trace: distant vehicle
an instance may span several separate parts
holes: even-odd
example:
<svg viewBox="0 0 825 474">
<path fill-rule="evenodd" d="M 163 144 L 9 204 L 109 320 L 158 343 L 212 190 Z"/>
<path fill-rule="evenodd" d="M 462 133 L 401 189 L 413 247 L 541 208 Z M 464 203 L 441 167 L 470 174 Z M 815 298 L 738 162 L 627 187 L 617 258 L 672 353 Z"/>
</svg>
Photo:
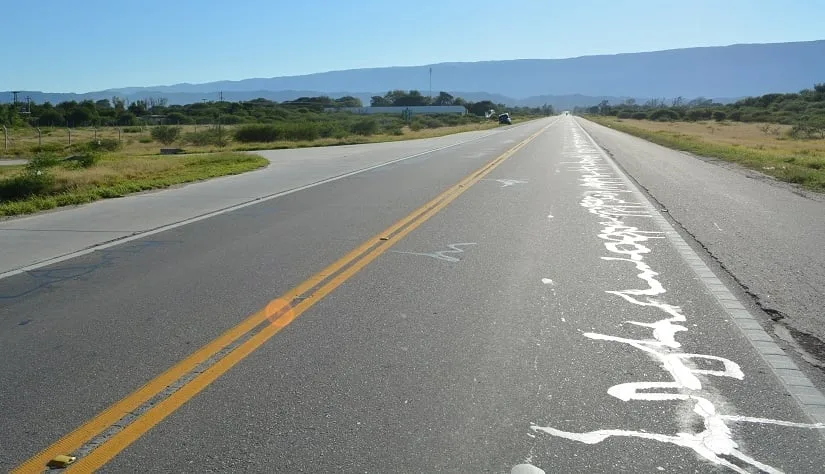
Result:
<svg viewBox="0 0 825 474">
<path fill-rule="evenodd" d="M 512 124 L 512 122 L 511 118 L 508 113 L 503 113 L 498 116 L 499 122 L 501 124 Z"/>
</svg>

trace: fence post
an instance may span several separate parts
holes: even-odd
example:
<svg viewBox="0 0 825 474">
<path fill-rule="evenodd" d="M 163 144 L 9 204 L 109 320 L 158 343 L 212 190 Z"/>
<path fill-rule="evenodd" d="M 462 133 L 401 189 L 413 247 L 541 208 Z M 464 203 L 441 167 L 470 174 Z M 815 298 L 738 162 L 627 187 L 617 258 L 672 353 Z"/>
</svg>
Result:
<svg viewBox="0 0 825 474">
<path fill-rule="evenodd" d="M 94 136 L 93 138 L 96 142 L 97 138 L 97 128 L 95 125 L 94 130 Z"/>
<path fill-rule="evenodd" d="M 119 127 L 117 128 L 118 134 L 118 141 L 120 142 L 122 141 L 121 136 L 121 128 Z"/>
<path fill-rule="evenodd" d="M 5 125 L 3 125 L 4 139 L 4 152 L 7 152 L 8 150 L 8 133 L 7 129 Z"/>
<path fill-rule="evenodd" d="M 38 134 L 38 146 L 41 146 L 42 148 L 42 133 L 40 128 L 38 126 L 37 130 Z"/>
<path fill-rule="evenodd" d="M 68 134 L 68 144 L 70 145 L 72 144 L 71 129 L 69 128 L 67 128 Z"/>
</svg>

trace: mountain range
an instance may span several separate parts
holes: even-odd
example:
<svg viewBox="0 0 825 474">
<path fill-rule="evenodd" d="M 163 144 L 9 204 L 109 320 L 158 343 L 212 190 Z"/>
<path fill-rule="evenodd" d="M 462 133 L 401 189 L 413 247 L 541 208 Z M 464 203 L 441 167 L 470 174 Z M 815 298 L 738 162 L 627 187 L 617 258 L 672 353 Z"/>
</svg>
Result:
<svg viewBox="0 0 825 474">
<path fill-rule="evenodd" d="M 394 89 L 417 89 L 428 95 L 431 68 L 433 93 L 443 90 L 472 101 L 489 99 L 500 104 L 537 106 L 547 103 L 559 108 L 590 105 L 606 100 L 616 103 L 630 97 L 642 102 L 648 98 L 705 97 L 724 102 L 743 97 L 775 92 L 794 92 L 825 80 L 825 40 L 805 42 L 754 44 L 679 49 L 650 52 L 587 56 L 564 59 L 527 59 L 477 62 L 456 62 L 417 66 L 371 68 L 324 72 L 305 75 L 145 87 L 129 87 L 77 94 L 23 91 L 18 95 L 21 99 L 28 96 L 36 102 L 111 98 L 117 96 L 131 100 L 165 97 L 170 104 L 192 103 L 202 100 L 217 100 L 221 92 L 225 101 L 249 100 L 261 97 L 278 101 L 290 100 L 304 96 L 356 96 L 368 103 L 370 97 Z M 11 101 L 11 92 L 0 92 L 0 101 Z"/>
</svg>

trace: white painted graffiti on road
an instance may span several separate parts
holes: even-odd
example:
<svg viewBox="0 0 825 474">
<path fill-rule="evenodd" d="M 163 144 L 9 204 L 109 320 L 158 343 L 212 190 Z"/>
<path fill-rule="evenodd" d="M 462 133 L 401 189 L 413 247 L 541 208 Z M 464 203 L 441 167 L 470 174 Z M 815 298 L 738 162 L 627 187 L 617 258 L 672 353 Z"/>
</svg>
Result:
<svg viewBox="0 0 825 474">
<path fill-rule="evenodd" d="M 635 348 L 656 360 L 673 380 L 665 382 L 632 382 L 615 385 L 608 389 L 608 394 L 623 401 L 677 401 L 702 419 L 704 429 L 699 431 L 686 421 L 689 417 L 681 415 L 682 431 L 675 434 L 662 434 L 636 430 L 602 429 L 586 432 L 570 432 L 547 426 L 532 425 L 532 431 L 588 444 L 599 443 L 610 437 L 629 437 L 657 441 L 691 449 L 702 458 L 740 473 L 750 472 L 739 465 L 746 465 L 772 474 L 780 471 L 747 455 L 741 451 L 727 422 L 770 424 L 794 428 L 823 429 L 825 424 L 800 423 L 719 413 L 710 393 L 699 376 L 725 377 L 740 380 L 745 376 L 738 364 L 728 359 L 711 355 L 684 353 L 675 334 L 689 331 L 683 324 L 687 319 L 680 307 L 667 303 L 659 297 L 667 292 L 656 272 L 643 258 L 652 251 L 645 242 L 666 237 L 662 232 L 642 230 L 626 221 L 653 217 L 644 204 L 625 200 L 633 192 L 578 130 L 572 130 L 576 154 L 580 158 L 575 169 L 579 172 L 581 185 L 587 189 L 580 203 L 589 213 L 597 215 L 603 228 L 598 235 L 612 256 L 601 257 L 603 261 L 624 262 L 635 267 L 638 277 L 648 287 L 605 291 L 629 303 L 663 313 L 664 318 L 653 322 L 626 321 L 632 325 L 651 329 L 652 339 L 633 339 L 586 331 L 583 336 L 593 340 L 616 342 Z"/>
<path fill-rule="evenodd" d="M 476 245 L 478 243 L 456 243 L 447 245 L 450 250 L 446 250 L 430 253 L 415 252 L 401 251 L 391 251 L 395 253 L 413 255 L 425 256 L 450 262 L 460 262 L 459 258 L 449 254 L 460 254 L 465 251 L 459 247 Z"/>
<path fill-rule="evenodd" d="M 508 187 L 518 184 L 526 184 L 529 182 L 528 181 L 513 179 L 485 179 L 485 181 L 495 181 L 502 184 L 501 188 Z"/>
</svg>

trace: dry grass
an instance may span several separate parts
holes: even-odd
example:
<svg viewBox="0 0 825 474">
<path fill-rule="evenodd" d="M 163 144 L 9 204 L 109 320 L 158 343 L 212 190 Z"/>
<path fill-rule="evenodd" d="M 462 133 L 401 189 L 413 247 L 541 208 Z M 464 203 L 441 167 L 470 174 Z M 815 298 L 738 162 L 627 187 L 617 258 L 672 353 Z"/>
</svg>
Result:
<svg viewBox="0 0 825 474">
<path fill-rule="evenodd" d="M 231 138 L 235 126 L 223 126 L 228 142 L 226 147 L 185 145 L 178 142 L 170 146 L 184 148 L 187 153 L 211 153 L 223 151 L 235 151 L 330 146 L 350 144 L 373 143 L 404 140 L 430 138 L 471 131 L 486 130 L 498 127 L 498 123 L 491 121 L 481 121 L 477 123 L 418 130 L 414 131 L 407 127 L 402 128 L 403 135 L 381 134 L 366 136 L 351 135 L 341 139 L 331 138 L 322 138 L 311 141 L 285 141 L 261 143 L 235 143 Z M 117 127 L 101 127 L 96 131 L 92 128 L 71 128 L 71 144 L 89 143 L 95 139 L 106 139 L 119 140 L 123 148 L 116 153 L 121 156 L 134 156 L 157 155 L 163 145 L 151 140 L 150 128 L 132 127 L 122 127 L 119 135 Z M 9 131 L 12 138 L 8 151 L 4 153 L 0 149 L 0 156 L 29 157 L 38 146 L 51 147 L 63 147 L 68 154 L 69 146 L 69 131 L 65 128 L 43 128 L 40 140 L 35 129 L 17 129 Z M 182 136 L 188 133 L 206 130 L 212 126 L 205 125 L 184 125 L 181 131 Z M 130 134 L 122 130 L 139 130 Z M 517 119 L 515 123 L 523 122 L 528 119 Z"/>
<path fill-rule="evenodd" d="M 14 175 L 19 173 L 24 167 L 20 165 L 15 165 L 11 166 L 0 166 L 0 180 L 8 176 Z"/>
<path fill-rule="evenodd" d="M 788 125 L 732 122 L 724 122 L 720 123 L 711 121 L 693 122 L 661 122 L 642 120 L 620 120 L 610 118 L 617 123 L 622 123 L 652 131 L 682 134 L 700 138 L 709 142 L 748 147 L 755 149 L 765 149 L 784 150 L 795 153 L 825 153 L 825 140 L 797 140 L 791 139 L 786 135 L 792 127 Z M 767 126 L 767 132 L 762 129 Z"/>
<path fill-rule="evenodd" d="M 118 197 L 131 193 L 226 175 L 241 173 L 266 166 L 269 161 L 253 154 L 228 152 L 212 154 L 160 156 L 126 157 L 108 156 L 90 168 L 59 166 L 45 170 L 48 186 L 36 194 L 26 195 L 0 202 L 0 216 L 29 213 L 61 206 L 85 203 L 105 198 Z M 0 192 L 11 190 L 15 176 L 21 176 L 22 166 L 12 170 L 0 169 Z"/>
<path fill-rule="evenodd" d="M 732 122 L 659 122 L 643 120 L 622 120 L 612 117 L 590 116 L 591 120 L 662 145 L 704 156 L 714 157 L 737 163 L 773 176 L 781 180 L 799 184 L 813 190 L 825 191 L 825 140 L 798 140 L 787 137 L 789 126 Z"/>
</svg>

